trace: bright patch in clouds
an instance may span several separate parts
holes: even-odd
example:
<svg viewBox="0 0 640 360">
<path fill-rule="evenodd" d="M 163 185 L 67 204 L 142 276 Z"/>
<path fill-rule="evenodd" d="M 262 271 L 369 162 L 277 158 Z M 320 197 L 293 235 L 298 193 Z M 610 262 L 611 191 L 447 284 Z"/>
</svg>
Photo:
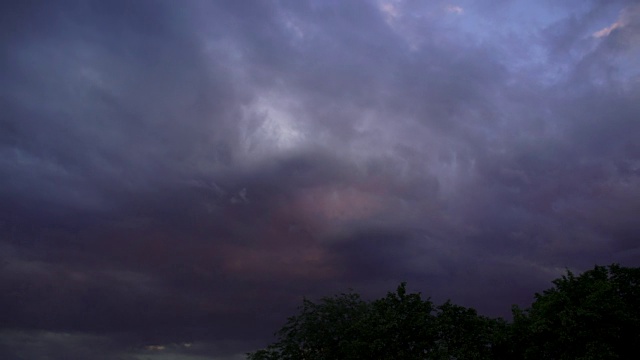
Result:
<svg viewBox="0 0 640 360">
<path fill-rule="evenodd" d="M 610 35 L 610 33 L 616 29 L 623 27 L 626 23 L 622 20 L 624 19 L 620 19 L 614 23 L 613 24 L 598 31 L 593 34 L 594 37 L 599 38 L 605 37 L 609 35 Z"/>
<path fill-rule="evenodd" d="M 460 14 L 464 13 L 464 9 L 460 6 L 454 5 L 449 5 L 445 7 L 445 11 L 449 13 Z"/>
<path fill-rule="evenodd" d="M 295 119 L 291 112 L 292 105 L 283 99 L 281 95 L 273 94 L 267 94 L 258 98 L 251 107 L 245 109 L 245 123 L 243 129 L 243 136 L 246 151 L 250 153 L 267 150 L 286 150 L 291 149 L 299 145 L 305 140 L 305 136 L 296 125 Z"/>
<path fill-rule="evenodd" d="M 399 12 L 396 6 L 392 3 L 383 3 L 381 4 L 380 5 L 380 10 L 387 16 L 387 20 L 394 19 L 398 17 L 399 16 Z"/>
<path fill-rule="evenodd" d="M 635 18 L 636 22 L 640 17 L 640 6 L 636 6 L 625 9 L 621 13 L 617 20 L 609 26 L 605 27 L 600 30 L 593 33 L 593 37 L 600 38 L 605 37 L 610 35 L 614 30 L 622 28 L 630 24 Z"/>
</svg>

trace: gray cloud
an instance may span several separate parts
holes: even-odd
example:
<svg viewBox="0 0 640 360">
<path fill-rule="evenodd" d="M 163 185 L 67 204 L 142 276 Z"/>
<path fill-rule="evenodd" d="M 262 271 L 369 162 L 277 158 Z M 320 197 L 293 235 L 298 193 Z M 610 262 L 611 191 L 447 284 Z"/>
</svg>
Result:
<svg viewBox="0 0 640 360">
<path fill-rule="evenodd" d="M 578 270 L 609 262 L 638 265 L 640 149 L 637 145 L 640 85 L 636 56 L 639 50 L 637 5 L 627 1 L 518 4 L 495 1 L 423 4 L 410 1 L 373 1 L 362 4 L 318 1 L 195 2 L 145 1 L 128 2 L 3 2 L 1 44 L 7 55 L 0 59 L 0 260 L 0 317 L 5 334 L 0 353 L 8 357 L 69 358 L 99 350 L 107 358 L 132 358 L 136 356 L 231 357 L 264 344 L 304 296 L 317 297 L 353 288 L 369 297 L 380 296 L 402 281 L 440 302 L 448 298 L 486 314 L 507 316 L 512 303 L 525 304 L 567 267 Z"/>
</svg>

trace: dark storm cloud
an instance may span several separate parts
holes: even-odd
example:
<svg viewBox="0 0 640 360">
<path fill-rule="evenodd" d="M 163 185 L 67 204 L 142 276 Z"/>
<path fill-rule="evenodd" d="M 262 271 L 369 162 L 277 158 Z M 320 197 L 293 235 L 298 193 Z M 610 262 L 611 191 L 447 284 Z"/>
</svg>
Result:
<svg viewBox="0 0 640 360">
<path fill-rule="evenodd" d="M 3 328 L 2 354 L 9 357 L 85 358 L 97 350 L 106 358 L 162 357 L 192 359 L 215 355 L 227 359 L 262 345 L 305 296 L 316 297 L 353 289 L 371 297 L 381 296 L 402 281 L 440 302 L 447 298 L 490 315 L 507 315 L 512 303 L 525 304 L 568 266 L 577 271 L 613 261 L 638 265 L 640 180 L 638 51 L 638 7 L 629 2 L 594 2 L 566 5 L 509 4 L 501 1 L 420 4 L 408 1 L 354 3 L 301 1 L 281 2 L 60 1 L 3 3 L 0 115 L 0 318 Z M 532 15 L 523 26 L 523 12 Z"/>
<path fill-rule="evenodd" d="M 48 31 L 44 25 L 39 35 L 27 43 L 9 43 L 11 64 L 3 71 L 8 81 L 3 93 L 11 117 L 4 120 L 12 131 L 4 151 L 13 158 L 14 176 L 5 180 L 15 193 L 38 188 L 55 202 L 100 201 L 100 194 L 124 184 L 137 188 L 153 179 L 179 171 L 178 163 L 188 165 L 203 143 L 213 142 L 211 157 L 214 163 L 228 161 L 227 148 L 232 146 L 233 136 L 226 128 L 226 112 L 236 100 L 234 90 L 222 72 L 207 68 L 194 40 L 187 38 L 186 25 L 175 18 L 177 12 L 162 8 L 162 3 L 101 3 L 80 2 L 61 7 L 51 12 L 58 15 L 44 20 L 55 23 L 55 31 Z M 29 186 L 20 180 L 36 177 L 47 180 L 42 186 Z M 23 21 L 22 26 L 37 25 L 37 18 Z"/>
</svg>

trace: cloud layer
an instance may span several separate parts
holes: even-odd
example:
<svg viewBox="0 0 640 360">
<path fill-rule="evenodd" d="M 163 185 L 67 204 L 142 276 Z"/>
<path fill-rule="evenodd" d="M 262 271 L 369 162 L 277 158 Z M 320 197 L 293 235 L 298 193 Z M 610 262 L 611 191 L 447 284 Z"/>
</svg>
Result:
<svg viewBox="0 0 640 360">
<path fill-rule="evenodd" d="M 640 211 L 640 8 L 631 1 L 543 2 L 508 4 L 502 1 L 418 2 L 399 0 L 361 2 L 305 1 L 191 1 L 178 4 L 172 1 L 5 1 L 0 10 L 2 57 L 0 61 L 0 287 L 1 357 L 40 359 L 119 358 L 233 359 L 263 344 L 305 296 L 313 298 L 353 288 L 366 296 L 380 296 L 402 281 L 440 302 L 448 298 L 492 316 L 508 316 L 511 303 L 526 304 L 567 267 L 578 271 L 615 261 L 632 267 L 640 264 L 638 215 Z"/>
</svg>

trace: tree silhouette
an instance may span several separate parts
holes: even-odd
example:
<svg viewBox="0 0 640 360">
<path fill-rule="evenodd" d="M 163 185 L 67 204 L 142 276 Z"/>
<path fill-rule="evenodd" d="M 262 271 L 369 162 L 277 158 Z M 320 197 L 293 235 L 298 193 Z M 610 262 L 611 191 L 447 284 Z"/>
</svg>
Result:
<svg viewBox="0 0 640 360">
<path fill-rule="evenodd" d="M 518 356 L 525 359 L 624 359 L 629 354 L 638 353 L 640 338 L 640 268 L 625 268 L 615 264 L 607 267 L 598 266 L 578 276 L 569 271 L 562 277 L 553 281 L 554 287 L 534 296 L 535 300 L 530 309 L 522 310 L 514 307 L 514 321 L 512 330 L 514 341 L 520 350 Z"/>
<path fill-rule="evenodd" d="M 430 299 L 422 299 L 421 293 L 407 293 L 405 283 L 401 283 L 394 292 L 374 301 L 366 301 L 354 292 L 324 298 L 317 302 L 304 299 L 299 314 L 289 318 L 283 328 L 277 332 L 278 340 L 264 349 L 248 354 L 248 360 L 269 360 L 396 359 L 411 360 L 434 359 L 440 360 L 467 359 L 482 360 L 487 359 L 560 360 L 631 359 L 628 354 L 637 354 L 640 341 L 640 268 L 626 268 L 615 264 L 607 267 L 598 266 L 578 276 L 569 271 L 562 277 L 553 281 L 553 287 L 535 296 L 535 302 L 527 309 L 513 308 L 514 321 L 509 323 L 500 318 L 493 319 L 479 315 L 475 309 L 462 307 L 448 301 L 439 306 L 434 306 Z"/>
<path fill-rule="evenodd" d="M 448 302 L 436 308 L 429 299 L 423 300 L 419 293 L 406 293 L 406 283 L 401 283 L 395 292 L 389 292 L 386 297 L 370 302 L 363 301 L 358 294 L 350 293 L 322 299 L 317 303 L 305 299 L 298 315 L 289 318 L 284 327 L 277 333 L 279 340 L 265 349 L 249 354 L 249 360 L 294 359 L 381 359 L 404 359 L 408 360 L 461 358 L 467 354 L 478 353 L 485 357 L 473 357 L 479 359 L 489 358 L 493 333 L 498 326 L 498 321 L 478 316 L 475 310 L 455 305 Z"/>
</svg>

